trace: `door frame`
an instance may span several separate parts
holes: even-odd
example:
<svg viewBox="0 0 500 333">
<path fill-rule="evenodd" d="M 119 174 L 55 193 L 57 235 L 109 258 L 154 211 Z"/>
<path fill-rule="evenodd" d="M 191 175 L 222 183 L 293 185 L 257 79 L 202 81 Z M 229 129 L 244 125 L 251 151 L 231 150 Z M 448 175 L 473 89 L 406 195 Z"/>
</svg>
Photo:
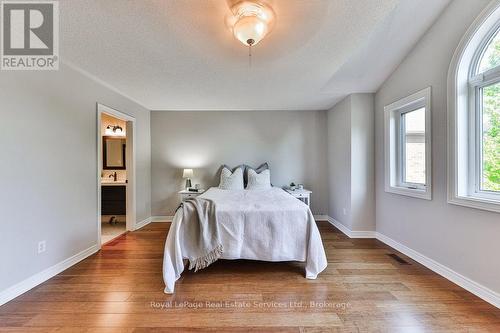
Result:
<svg viewBox="0 0 500 333">
<path fill-rule="evenodd" d="M 102 151 L 102 142 L 101 123 L 102 113 L 104 113 L 120 119 L 126 121 L 127 125 L 126 144 L 126 154 L 127 158 L 131 157 L 132 161 L 127 161 L 127 173 L 126 206 L 126 231 L 134 231 L 136 223 L 136 191 L 136 118 L 100 103 L 96 103 L 97 117 L 97 236 L 99 249 L 101 246 L 101 175 L 103 162 Z"/>
</svg>

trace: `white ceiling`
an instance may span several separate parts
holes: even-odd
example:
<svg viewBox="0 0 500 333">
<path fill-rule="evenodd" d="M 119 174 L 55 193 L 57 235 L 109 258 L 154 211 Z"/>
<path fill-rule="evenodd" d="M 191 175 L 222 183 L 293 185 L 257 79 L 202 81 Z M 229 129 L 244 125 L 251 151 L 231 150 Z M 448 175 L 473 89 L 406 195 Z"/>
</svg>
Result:
<svg viewBox="0 0 500 333">
<path fill-rule="evenodd" d="M 223 22 L 228 8 L 225 0 L 105 0 L 61 0 L 61 54 L 63 61 L 92 75 L 151 110 L 315 110 L 328 109 L 348 94 L 356 92 L 374 92 L 399 63 L 445 7 L 449 0 L 275 0 L 271 3 L 277 15 L 277 23 L 272 33 L 254 48 L 251 68 L 248 64 L 248 50 L 233 37 Z"/>
</svg>

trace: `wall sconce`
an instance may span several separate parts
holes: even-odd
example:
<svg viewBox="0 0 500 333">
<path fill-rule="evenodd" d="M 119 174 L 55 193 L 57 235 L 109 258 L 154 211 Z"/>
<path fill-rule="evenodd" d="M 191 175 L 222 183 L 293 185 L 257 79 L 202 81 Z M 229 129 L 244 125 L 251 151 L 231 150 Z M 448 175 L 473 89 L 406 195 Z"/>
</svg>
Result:
<svg viewBox="0 0 500 333">
<path fill-rule="evenodd" d="M 115 125 L 109 125 L 107 127 L 106 126 L 105 135 L 112 136 L 122 136 L 123 134 L 123 129 L 121 126 Z"/>
</svg>

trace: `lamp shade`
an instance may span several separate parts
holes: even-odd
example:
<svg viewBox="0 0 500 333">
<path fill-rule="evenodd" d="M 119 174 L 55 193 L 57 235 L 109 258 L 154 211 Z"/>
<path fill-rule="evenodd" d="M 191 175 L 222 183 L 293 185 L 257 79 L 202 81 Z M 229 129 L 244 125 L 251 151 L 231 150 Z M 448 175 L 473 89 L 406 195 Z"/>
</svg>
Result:
<svg viewBox="0 0 500 333">
<path fill-rule="evenodd" d="M 193 171 L 193 169 L 184 169 L 183 172 L 183 178 L 192 178 L 194 174 Z"/>
</svg>

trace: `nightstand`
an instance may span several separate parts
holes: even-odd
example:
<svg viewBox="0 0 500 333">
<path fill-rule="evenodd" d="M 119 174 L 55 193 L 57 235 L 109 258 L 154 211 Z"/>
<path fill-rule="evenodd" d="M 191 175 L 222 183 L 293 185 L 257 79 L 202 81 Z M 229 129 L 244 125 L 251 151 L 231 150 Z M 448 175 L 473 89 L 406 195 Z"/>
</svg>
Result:
<svg viewBox="0 0 500 333">
<path fill-rule="evenodd" d="M 310 206 L 310 196 L 312 192 L 312 191 L 305 189 L 300 189 L 292 190 L 288 188 L 285 189 L 285 191 L 291 195 L 302 201 L 309 206 Z"/>
<path fill-rule="evenodd" d="M 184 201 L 190 198 L 194 198 L 202 194 L 205 190 L 200 189 L 198 192 L 194 192 L 186 190 L 179 191 L 178 194 L 180 195 L 181 201 Z"/>
</svg>

